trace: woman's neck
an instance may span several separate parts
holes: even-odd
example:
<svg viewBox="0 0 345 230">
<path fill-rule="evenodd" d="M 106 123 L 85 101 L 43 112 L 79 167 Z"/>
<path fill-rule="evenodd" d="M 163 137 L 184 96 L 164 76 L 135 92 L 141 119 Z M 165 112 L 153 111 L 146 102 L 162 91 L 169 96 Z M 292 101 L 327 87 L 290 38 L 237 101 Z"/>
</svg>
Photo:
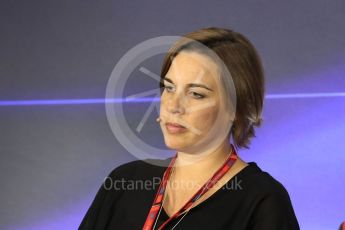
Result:
<svg viewBox="0 0 345 230">
<path fill-rule="evenodd" d="M 209 177 L 210 173 L 214 173 L 225 161 L 229 155 L 232 147 L 231 147 L 230 143 L 226 140 L 213 151 L 207 154 L 193 154 L 179 151 L 177 154 L 177 158 L 175 162 L 175 166 L 174 173 L 178 178 L 198 178 Z"/>
</svg>

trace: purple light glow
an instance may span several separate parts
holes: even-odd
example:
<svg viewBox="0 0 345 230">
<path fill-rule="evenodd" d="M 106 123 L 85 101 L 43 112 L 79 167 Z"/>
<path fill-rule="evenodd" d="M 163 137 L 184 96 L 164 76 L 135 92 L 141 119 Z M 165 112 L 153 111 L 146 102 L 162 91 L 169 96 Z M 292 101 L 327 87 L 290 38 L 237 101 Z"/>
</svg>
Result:
<svg viewBox="0 0 345 230">
<path fill-rule="evenodd" d="M 141 103 L 159 101 L 159 98 L 153 97 L 155 98 L 151 98 L 147 97 L 148 98 L 119 98 L 107 99 L 103 98 L 83 99 L 62 99 L 48 100 L 50 99 L 44 100 L 12 100 L 0 101 L 0 106 L 21 106 L 42 105 L 70 105 L 91 104 L 95 104 L 116 103 Z"/>
<path fill-rule="evenodd" d="M 128 98 L 120 98 L 106 99 L 102 98 L 84 99 L 61 99 L 49 100 L 51 99 L 43 100 L 6 100 L 0 101 L 0 106 L 16 106 L 49 105 L 70 105 L 93 104 L 117 103 L 140 103 L 155 102 L 159 102 L 161 98 L 157 97 L 133 98 L 126 97 Z M 345 92 L 334 92 L 330 93 L 308 93 L 286 94 L 270 94 L 266 95 L 265 99 L 287 99 L 310 98 L 316 98 L 339 97 L 345 97 Z"/>
</svg>

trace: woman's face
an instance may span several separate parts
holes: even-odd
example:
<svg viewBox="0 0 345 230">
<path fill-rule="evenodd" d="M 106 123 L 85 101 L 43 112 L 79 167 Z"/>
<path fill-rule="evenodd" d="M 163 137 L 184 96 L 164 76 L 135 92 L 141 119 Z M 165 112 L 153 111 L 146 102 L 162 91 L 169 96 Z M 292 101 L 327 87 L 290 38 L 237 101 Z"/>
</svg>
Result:
<svg viewBox="0 0 345 230">
<path fill-rule="evenodd" d="M 206 145 L 213 139 L 215 139 L 215 133 L 210 131 L 219 119 L 219 115 L 226 114 L 222 100 L 220 87 L 218 66 L 208 56 L 192 51 L 181 51 L 174 59 L 163 81 L 164 86 L 164 90 L 161 96 L 160 118 L 162 118 L 161 127 L 167 147 L 173 149 L 180 151 L 189 152 L 197 151 Z M 228 132 L 219 132 L 219 135 L 223 135 Z M 222 122 L 229 122 L 226 119 Z"/>
</svg>

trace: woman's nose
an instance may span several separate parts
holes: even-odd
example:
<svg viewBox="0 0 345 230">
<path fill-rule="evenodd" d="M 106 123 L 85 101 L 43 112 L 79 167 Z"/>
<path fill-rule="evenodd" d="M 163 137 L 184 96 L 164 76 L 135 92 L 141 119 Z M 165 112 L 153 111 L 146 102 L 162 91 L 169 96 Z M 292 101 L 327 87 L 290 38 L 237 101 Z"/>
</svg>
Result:
<svg viewBox="0 0 345 230">
<path fill-rule="evenodd" d="M 184 98 L 183 95 L 180 95 L 176 94 L 174 95 L 168 99 L 167 107 L 168 111 L 168 112 L 173 113 L 179 113 L 181 114 L 185 112 Z"/>
</svg>

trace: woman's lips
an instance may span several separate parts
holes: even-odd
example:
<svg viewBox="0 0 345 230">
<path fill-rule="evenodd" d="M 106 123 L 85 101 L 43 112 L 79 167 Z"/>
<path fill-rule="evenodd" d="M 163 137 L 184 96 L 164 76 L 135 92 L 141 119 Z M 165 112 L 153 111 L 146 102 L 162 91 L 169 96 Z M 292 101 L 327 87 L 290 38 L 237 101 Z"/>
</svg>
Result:
<svg viewBox="0 0 345 230">
<path fill-rule="evenodd" d="M 168 122 L 167 124 L 166 122 L 166 127 L 169 133 L 176 134 L 184 132 L 187 130 L 186 127 L 183 126 L 176 123 L 172 123 Z"/>
</svg>

